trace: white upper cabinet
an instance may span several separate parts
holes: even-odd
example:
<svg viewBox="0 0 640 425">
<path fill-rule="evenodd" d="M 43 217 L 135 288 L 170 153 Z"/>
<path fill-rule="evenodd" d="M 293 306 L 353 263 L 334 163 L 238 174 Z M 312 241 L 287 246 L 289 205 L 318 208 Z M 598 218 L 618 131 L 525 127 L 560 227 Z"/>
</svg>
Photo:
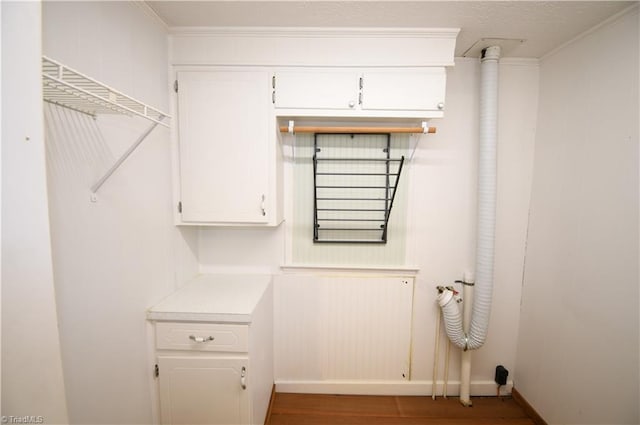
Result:
<svg viewBox="0 0 640 425">
<path fill-rule="evenodd" d="M 274 225 L 278 223 L 278 194 L 276 189 L 277 169 L 275 122 L 271 97 L 271 73 L 264 69 L 248 68 L 229 69 L 225 68 L 211 68 L 203 70 L 177 71 L 178 97 L 179 208 L 181 224 L 206 224 L 235 225 L 239 224 Z"/>
<path fill-rule="evenodd" d="M 440 67 L 433 67 L 417 70 L 391 70 L 367 71 L 363 73 L 362 94 L 362 110 L 393 110 L 397 111 L 408 110 L 431 111 L 440 111 L 444 109 L 446 78 L 445 68 Z"/>
<path fill-rule="evenodd" d="M 181 225 L 251 226 L 278 226 L 283 220 L 283 159 L 276 126 L 282 118 L 356 121 L 362 119 L 383 123 L 389 121 L 421 121 L 444 116 L 446 76 L 445 67 L 454 66 L 454 51 L 459 28 L 350 28 L 291 28 L 219 28 L 199 29 L 185 28 L 172 30 L 169 56 L 178 85 L 174 106 L 177 124 L 174 136 L 174 188 L 176 208 L 175 223 Z"/>
<path fill-rule="evenodd" d="M 446 72 L 444 67 L 398 68 L 337 68 L 286 70 L 276 70 L 274 78 L 274 100 L 277 116 L 316 116 L 353 117 L 427 118 L 443 116 L 446 82 Z"/>
<path fill-rule="evenodd" d="M 296 71 L 276 71 L 274 79 L 275 93 L 275 108 L 327 109 L 344 110 L 355 109 L 359 101 L 359 75 L 357 71 L 340 69 L 334 70 L 317 70 L 309 69 Z"/>
</svg>

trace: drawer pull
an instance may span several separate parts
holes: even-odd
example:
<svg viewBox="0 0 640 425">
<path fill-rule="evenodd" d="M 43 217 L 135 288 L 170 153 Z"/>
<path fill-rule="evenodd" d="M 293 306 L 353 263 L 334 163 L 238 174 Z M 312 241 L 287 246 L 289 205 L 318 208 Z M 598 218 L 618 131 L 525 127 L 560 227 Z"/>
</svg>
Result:
<svg viewBox="0 0 640 425">
<path fill-rule="evenodd" d="M 243 390 L 246 390 L 247 386 L 246 385 L 246 367 L 243 366 L 241 370 L 241 386 Z"/>
<path fill-rule="evenodd" d="M 191 335 L 190 334 L 189 339 L 197 343 L 202 343 L 215 340 L 213 339 L 215 338 L 211 336 L 205 337 L 197 337 L 193 335 Z"/>
</svg>

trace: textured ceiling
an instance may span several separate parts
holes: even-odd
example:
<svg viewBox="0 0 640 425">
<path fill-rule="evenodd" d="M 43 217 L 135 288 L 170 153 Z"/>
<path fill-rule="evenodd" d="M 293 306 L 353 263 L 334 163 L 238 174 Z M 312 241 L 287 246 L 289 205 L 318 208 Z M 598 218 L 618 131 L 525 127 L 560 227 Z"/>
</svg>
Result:
<svg viewBox="0 0 640 425">
<path fill-rule="evenodd" d="M 462 56 L 478 39 L 491 38 L 524 39 L 524 43 L 517 43 L 504 54 L 511 57 L 540 57 L 634 3 L 618 1 L 404 1 L 397 0 L 379 1 L 360 0 L 356 1 L 241 1 L 215 1 L 150 1 L 146 2 L 169 27 L 206 26 L 313 27 L 402 27 L 409 28 L 454 27 L 461 29 L 457 41 L 456 56 Z"/>
</svg>

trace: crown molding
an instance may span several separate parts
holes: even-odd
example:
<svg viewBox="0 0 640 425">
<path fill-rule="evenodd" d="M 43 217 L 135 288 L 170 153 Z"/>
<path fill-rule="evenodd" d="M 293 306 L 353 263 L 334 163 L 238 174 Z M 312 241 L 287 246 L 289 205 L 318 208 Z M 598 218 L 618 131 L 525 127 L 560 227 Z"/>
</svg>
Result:
<svg viewBox="0 0 640 425">
<path fill-rule="evenodd" d="M 156 13 L 154 9 L 149 6 L 145 1 L 139 1 L 129 0 L 129 3 L 139 9 L 145 14 L 159 25 L 165 32 L 169 33 L 170 29 L 166 22 Z"/>
<path fill-rule="evenodd" d="M 359 28 L 335 27 L 329 28 L 319 27 L 195 27 L 171 27 L 168 32 L 172 35 L 194 36 L 247 37 L 261 37 L 284 38 L 294 37 L 301 38 L 377 38 L 381 37 L 390 38 L 426 38 L 455 39 L 459 32 L 460 28 Z"/>
</svg>

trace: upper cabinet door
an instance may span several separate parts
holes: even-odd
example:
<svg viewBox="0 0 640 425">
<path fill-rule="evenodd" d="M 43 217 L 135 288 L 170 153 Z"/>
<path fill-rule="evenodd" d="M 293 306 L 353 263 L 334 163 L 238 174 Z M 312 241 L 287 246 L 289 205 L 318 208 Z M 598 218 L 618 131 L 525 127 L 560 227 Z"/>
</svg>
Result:
<svg viewBox="0 0 640 425">
<path fill-rule="evenodd" d="M 409 110 L 438 111 L 444 109 L 446 81 L 446 70 L 441 67 L 426 68 L 406 70 L 399 69 L 367 71 L 363 72 L 362 105 L 362 110 L 381 110 L 396 111 Z"/>
<path fill-rule="evenodd" d="M 182 71 L 177 72 L 180 173 L 180 199 L 182 207 L 182 223 L 268 223 L 271 212 L 267 207 L 273 194 L 268 193 L 270 177 L 269 172 L 270 144 L 275 134 L 271 100 L 271 74 L 265 70 L 247 69 L 222 70 Z"/>
<path fill-rule="evenodd" d="M 415 118 L 442 117 L 445 99 L 446 79 L 446 71 L 444 67 L 430 67 L 354 68 L 340 68 L 280 69 L 275 72 L 273 83 L 274 102 L 277 115 L 305 117 L 339 117 L 356 118 L 360 117 L 381 118 Z"/>
<path fill-rule="evenodd" d="M 322 70 L 283 70 L 275 73 L 275 108 L 305 109 L 323 109 L 348 110 L 357 108 L 359 99 L 359 73 L 354 70 L 330 69 Z"/>
</svg>

